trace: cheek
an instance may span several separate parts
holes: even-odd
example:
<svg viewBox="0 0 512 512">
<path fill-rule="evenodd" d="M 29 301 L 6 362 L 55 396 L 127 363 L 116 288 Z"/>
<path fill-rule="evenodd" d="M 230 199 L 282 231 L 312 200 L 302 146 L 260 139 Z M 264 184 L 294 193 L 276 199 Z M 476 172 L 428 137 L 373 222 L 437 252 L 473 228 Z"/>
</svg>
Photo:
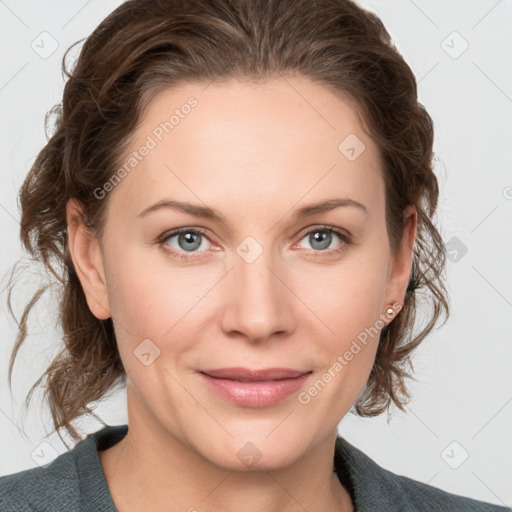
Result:
<svg viewBox="0 0 512 512">
<path fill-rule="evenodd" d="M 384 313 L 383 306 L 385 301 L 386 285 L 386 268 L 384 259 L 371 260 L 355 257 L 336 267 L 319 269 L 315 272 L 310 271 L 298 271 L 293 289 L 311 311 L 310 315 L 326 332 L 331 334 L 331 338 L 338 340 L 340 350 L 347 339 L 357 336 L 362 330 L 375 324 L 380 314 Z"/>
<path fill-rule="evenodd" d="M 324 405 L 316 404 L 320 407 L 333 407 L 342 410 L 350 405 L 358 396 L 367 380 L 374 361 L 384 317 L 383 304 L 385 300 L 386 284 L 386 258 L 367 258 L 361 257 L 348 260 L 334 272 L 332 267 L 320 273 L 301 272 L 301 281 L 297 281 L 297 293 L 309 307 L 314 314 L 307 313 L 309 332 L 304 336 L 315 341 L 311 346 L 311 350 L 322 364 L 319 370 L 320 382 L 315 386 L 319 390 L 327 387 L 326 392 L 322 391 Z M 311 396 L 315 396 L 316 390 L 311 390 Z M 307 327 L 303 319 L 302 329 Z"/>
<path fill-rule="evenodd" d="M 157 263 L 153 257 L 153 264 L 148 264 L 148 259 L 134 250 L 134 254 L 125 254 L 117 259 L 111 259 L 119 263 L 111 267 L 108 276 L 109 301 L 114 322 L 117 326 L 116 332 L 121 345 L 128 346 L 131 350 L 145 339 L 150 339 L 163 351 L 168 351 L 171 346 L 174 351 L 180 351 L 179 332 L 188 331 L 190 339 L 198 328 L 198 314 L 207 307 L 208 301 L 205 297 L 214 282 L 211 273 L 204 272 L 197 268 L 183 269 L 172 268 L 162 256 Z M 181 344 L 187 344 L 184 339 Z"/>
</svg>

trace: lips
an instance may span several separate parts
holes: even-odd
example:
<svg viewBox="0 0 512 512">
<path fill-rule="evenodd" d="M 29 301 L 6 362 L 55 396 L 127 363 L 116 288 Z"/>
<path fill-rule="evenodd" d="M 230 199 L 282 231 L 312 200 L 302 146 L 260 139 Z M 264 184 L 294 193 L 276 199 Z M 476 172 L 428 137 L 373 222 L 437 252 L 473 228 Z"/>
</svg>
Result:
<svg viewBox="0 0 512 512">
<path fill-rule="evenodd" d="M 203 380 L 215 394 L 239 406 L 254 408 L 260 408 L 274 405 L 282 401 L 301 388 L 312 372 L 286 368 L 273 368 L 252 370 L 238 367 L 236 368 L 208 369 L 199 372 Z"/>
<path fill-rule="evenodd" d="M 201 372 L 212 377 L 223 379 L 235 380 L 243 382 L 247 382 L 268 381 L 295 378 L 309 372 L 286 368 L 279 368 L 257 369 L 253 370 L 240 367 L 232 367 L 234 368 L 210 369 Z"/>
</svg>

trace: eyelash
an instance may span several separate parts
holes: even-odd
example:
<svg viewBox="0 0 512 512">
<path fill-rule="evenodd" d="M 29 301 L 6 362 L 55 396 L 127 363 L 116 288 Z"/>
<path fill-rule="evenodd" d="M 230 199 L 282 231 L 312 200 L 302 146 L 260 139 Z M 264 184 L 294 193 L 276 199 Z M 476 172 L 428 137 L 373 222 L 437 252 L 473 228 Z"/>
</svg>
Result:
<svg viewBox="0 0 512 512">
<path fill-rule="evenodd" d="M 164 233 L 157 241 L 164 252 L 168 253 L 175 257 L 190 261 L 202 256 L 199 254 L 191 255 L 195 253 L 189 253 L 189 255 L 185 255 L 186 253 L 172 249 L 165 243 L 171 238 L 182 233 L 191 233 L 200 234 L 208 239 L 206 231 L 201 228 L 193 228 L 185 227 L 183 228 L 178 228 L 169 232 Z M 328 255 L 334 255 L 340 253 L 346 249 L 346 246 L 351 244 L 350 237 L 340 230 L 331 226 L 319 225 L 320 226 L 315 226 L 307 231 L 302 233 L 299 241 L 311 233 L 320 232 L 334 233 L 343 241 L 337 248 L 328 250 L 317 250 L 311 249 L 313 257 L 316 257 Z"/>
</svg>

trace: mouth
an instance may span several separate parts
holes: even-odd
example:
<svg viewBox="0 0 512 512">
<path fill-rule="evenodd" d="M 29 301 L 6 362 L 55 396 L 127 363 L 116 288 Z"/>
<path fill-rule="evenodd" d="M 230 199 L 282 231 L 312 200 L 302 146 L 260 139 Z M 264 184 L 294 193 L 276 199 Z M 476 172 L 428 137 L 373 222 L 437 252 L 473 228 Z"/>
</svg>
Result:
<svg viewBox="0 0 512 512">
<path fill-rule="evenodd" d="M 198 372 L 210 388 L 219 396 L 237 405 L 252 408 L 259 408 L 274 405 L 282 401 L 301 388 L 312 372 L 286 368 L 250 369 L 239 367 L 235 368 L 209 369 Z"/>
</svg>

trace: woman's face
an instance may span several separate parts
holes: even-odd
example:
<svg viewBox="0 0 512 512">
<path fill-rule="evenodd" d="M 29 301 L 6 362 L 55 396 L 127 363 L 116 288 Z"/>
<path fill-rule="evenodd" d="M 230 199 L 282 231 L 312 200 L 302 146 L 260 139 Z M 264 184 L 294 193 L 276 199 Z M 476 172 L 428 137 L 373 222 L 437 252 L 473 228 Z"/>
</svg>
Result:
<svg viewBox="0 0 512 512">
<path fill-rule="evenodd" d="M 375 357 L 380 330 L 391 319 L 384 314 L 391 303 L 402 303 L 409 276 L 416 219 L 414 214 L 406 230 L 408 244 L 393 258 L 385 226 L 385 190 L 377 147 L 363 130 L 352 106 L 315 82 L 296 77 L 269 81 L 259 85 L 232 81 L 218 85 L 189 84 L 159 93 L 148 106 L 135 133 L 124 170 L 94 194 L 110 202 L 102 246 L 92 243 L 89 261 L 73 249 L 75 262 L 92 311 L 99 318 L 112 317 L 122 360 L 128 376 L 128 407 L 130 423 L 149 433 L 168 434 L 213 463 L 226 468 L 243 468 L 251 458 L 266 468 L 284 466 L 334 432 L 365 386 Z M 234 367 L 255 370 L 283 367 L 307 375 L 279 383 L 221 381 L 200 372 Z M 182 207 L 164 206 L 170 202 L 189 205 Z M 184 227 L 182 235 L 172 231 Z"/>
</svg>

